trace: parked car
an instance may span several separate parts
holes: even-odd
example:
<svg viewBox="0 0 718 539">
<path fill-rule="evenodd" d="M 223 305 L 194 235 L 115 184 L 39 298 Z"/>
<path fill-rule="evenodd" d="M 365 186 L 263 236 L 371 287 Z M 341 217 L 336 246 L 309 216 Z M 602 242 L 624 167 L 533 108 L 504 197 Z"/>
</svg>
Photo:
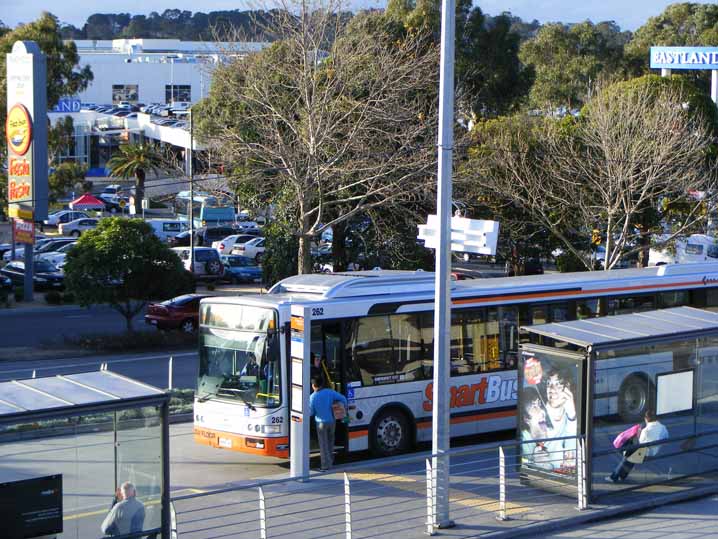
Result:
<svg viewBox="0 0 718 539">
<path fill-rule="evenodd" d="M 230 254 L 234 248 L 244 245 L 248 241 L 255 239 L 256 236 L 248 234 L 232 234 L 220 240 L 212 242 L 212 248 L 216 249 L 221 254 L 225 255 Z"/>
<path fill-rule="evenodd" d="M 193 274 L 196 279 L 217 279 L 222 277 L 224 272 L 224 268 L 216 250 L 209 247 L 194 247 L 194 270 Z M 190 270 L 190 247 L 177 247 L 172 249 L 179 256 L 187 270 Z"/>
<path fill-rule="evenodd" d="M 102 191 L 98 196 L 99 199 L 106 201 L 117 202 L 120 197 L 128 197 L 130 190 L 125 186 L 118 184 L 113 184 L 105 187 Z"/>
<path fill-rule="evenodd" d="M 78 238 L 84 231 L 91 230 L 97 227 L 100 219 L 92 218 L 84 218 L 59 225 L 59 232 L 62 234 L 67 234 Z"/>
<path fill-rule="evenodd" d="M 260 263 L 264 255 L 265 249 L 265 237 L 256 237 L 237 248 L 233 250 L 232 254 L 237 254 L 254 259 L 258 263 Z"/>
<path fill-rule="evenodd" d="M 33 254 L 36 256 L 42 253 L 52 251 L 58 249 L 67 243 L 76 241 L 75 238 L 52 237 L 50 238 L 46 238 L 36 241 L 33 250 Z M 18 244 L 16 247 L 16 259 L 22 259 L 24 255 L 25 244 Z M 3 255 L 3 261 L 11 261 L 12 251 L 8 250 Z"/>
<path fill-rule="evenodd" d="M 125 196 L 119 196 L 112 200 L 106 199 L 102 199 L 105 207 L 104 210 L 105 211 L 113 214 L 128 211 L 129 201 L 129 197 Z M 124 208 L 123 208 L 120 201 L 124 201 Z"/>
<path fill-rule="evenodd" d="M 234 226 L 239 233 L 248 234 L 252 235 L 257 236 L 261 234 L 261 230 L 258 224 L 254 221 L 238 221 Z"/>
<path fill-rule="evenodd" d="M 157 237 L 163 241 L 169 241 L 172 237 L 176 236 L 182 232 L 188 230 L 189 225 L 186 221 L 167 219 L 152 219 L 144 221 L 151 226 L 154 233 Z"/>
<path fill-rule="evenodd" d="M 200 299 L 211 296 L 204 294 L 185 294 L 160 303 L 154 303 L 149 305 L 145 318 L 145 322 L 162 330 L 178 329 L 186 333 L 193 333 L 198 327 Z"/>
<path fill-rule="evenodd" d="M 4 275 L 0 275 L 0 290 L 7 291 L 8 291 L 12 290 L 13 286 L 12 280 L 8 277 Z"/>
<path fill-rule="evenodd" d="M 73 248 L 76 242 L 73 241 L 66 244 L 59 248 L 55 251 L 52 251 L 41 253 L 36 257 L 36 260 L 42 260 L 46 261 L 60 269 L 64 266 L 66 254 Z"/>
<path fill-rule="evenodd" d="M 55 236 L 57 237 L 48 238 L 47 241 L 43 241 L 42 245 L 38 246 L 37 242 L 35 247 L 34 254 L 38 255 L 42 253 L 52 252 L 56 251 L 65 245 L 69 243 L 75 243 L 78 239 L 74 237 L 67 237 Z"/>
<path fill-rule="evenodd" d="M 89 214 L 83 211 L 67 210 L 59 210 L 49 215 L 47 219 L 43 221 L 45 225 L 56 226 L 62 223 L 67 223 L 74 220 L 82 218 L 90 218 Z"/>
<path fill-rule="evenodd" d="M 195 231 L 195 240 L 197 246 L 211 246 L 214 241 L 218 241 L 230 235 L 235 234 L 235 230 L 233 228 L 225 226 L 216 226 L 212 227 L 204 227 L 200 228 Z"/>
<path fill-rule="evenodd" d="M 181 232 L 174 236 L 168 237 L 168 243 L 170 247 L 189 247 L 190 243 L 190 230 L 186 230 Z"/>
<path fill-rule="evenodd" d="M 262 274 L 262 269 L 252 258 L 236 255 L 223 255 L 220 257 L 224 267 L 224 278 L 230 282 L 241 283 L 261 282 Z"/>
<path fill-rule="evenodd" d="M 46 261 L 40 260 L 35 260 L 33 266 L 33 279 L 34 287 L 38 289 L 55 289 L 64 287 L 64 275 L 53 265 Z M 25 270 L 25 264 L 21 261 L 13 261 L 4 266 L 0 271 L 1 274 L 11 279 L 14 286 L 21 286 L 24 284 Z"/>
</svg>

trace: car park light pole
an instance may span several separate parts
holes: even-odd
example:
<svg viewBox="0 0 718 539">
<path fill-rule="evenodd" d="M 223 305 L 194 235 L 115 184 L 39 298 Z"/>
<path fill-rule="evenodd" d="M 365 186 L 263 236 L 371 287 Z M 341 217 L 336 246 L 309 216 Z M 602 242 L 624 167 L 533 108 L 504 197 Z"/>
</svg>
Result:
<svg viewBox="0 0 718 539">
<path fill-rule="evenodd" d="M 193 158 L 193 116 L 192 109 L 190 106 L 189 113 L 190 140 L 189 147 L 186 153 L 187 163 L 189 178 L 190 197 L 188 210 L 190 239 L 189 238 L 190 254 L 190 272 L 194 277 L 194 181 Z"/>
</svg>

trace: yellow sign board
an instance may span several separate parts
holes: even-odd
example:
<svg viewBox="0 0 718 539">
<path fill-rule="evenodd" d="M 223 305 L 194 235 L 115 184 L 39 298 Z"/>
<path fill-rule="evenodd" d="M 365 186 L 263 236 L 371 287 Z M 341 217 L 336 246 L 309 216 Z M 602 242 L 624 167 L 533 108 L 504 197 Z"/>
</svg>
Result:
<svg viewBox="0 0 718 539">
<path fill-rule="evenodd" d="M 9 217 L 18 219 L 33 220 L 33 209 L 26 209 L 19 206 L 11 204 L 9 207 Z"/>
</svg>

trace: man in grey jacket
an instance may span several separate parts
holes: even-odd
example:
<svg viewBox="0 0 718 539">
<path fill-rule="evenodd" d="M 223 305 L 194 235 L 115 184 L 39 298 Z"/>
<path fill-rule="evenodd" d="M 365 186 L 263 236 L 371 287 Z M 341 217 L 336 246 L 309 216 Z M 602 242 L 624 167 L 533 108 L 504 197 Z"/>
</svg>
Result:
<svg viewBox="0 0 718 539">
<path fill-rule="evenodd" d="M 109 536 L 119 536 L 134 532 L 139 532 L 143 529 L 145 514 L 145 510 L 144 506 L 140 501 L 136 499 L 136 490 L 134 485 L 129 482 L 124 482 L 119 489 L 119 498 L 122 498 L 112 508 L 104 520 L 101 526 L 102 533 Z"/>
</svg>

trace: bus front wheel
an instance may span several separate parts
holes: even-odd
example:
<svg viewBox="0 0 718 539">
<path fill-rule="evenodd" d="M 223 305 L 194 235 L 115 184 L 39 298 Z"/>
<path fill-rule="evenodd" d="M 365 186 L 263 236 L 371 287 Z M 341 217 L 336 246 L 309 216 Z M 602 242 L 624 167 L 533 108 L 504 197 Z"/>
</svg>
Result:
<svg viewBox="0 0 718 539">
<path fill-rule="evenodd" d="M 408 449 L 410 442 L 410 434 L 409 423 L 405 413 L 396 408 L 388 408 L 380 413 L 373 423 L 371 429 L 371 448 L 373 453 L 378 456 L 391 456 L 404 452 Z"/>
<path fill-rule="evenodd" d="M 639 422 L 642 420 L 646 410 L 652 406 L 653 396 L 654 392 L 652 383 L 646 377 L 639 375 L 631 375 L 622 383 L 618 394 L 618 411 L 621 418 L 626 422 Z"/>
</svg>

